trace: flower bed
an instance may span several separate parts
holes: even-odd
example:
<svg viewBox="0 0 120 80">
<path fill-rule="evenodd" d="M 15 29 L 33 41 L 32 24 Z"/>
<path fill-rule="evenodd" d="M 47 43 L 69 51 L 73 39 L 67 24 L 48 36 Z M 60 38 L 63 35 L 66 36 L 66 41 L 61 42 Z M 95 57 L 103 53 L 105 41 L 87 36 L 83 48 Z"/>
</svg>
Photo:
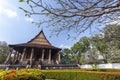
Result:
<svg viewBox="0 0 120 80">
<path fill-rule="evenodd" d="M 45 80 L 45 77 L 44 76 L 39 70 L 35 69 L 23 69 L 19 70 L 12 70 L 4 71 L 0 72 L 0 80 Z"/>
<path fill-rule="evenodd" d="M 45 80 L 45 78 L 48 79 L 64 80 L 120 80 L 120 70 L 118 69 L 99 69 L 99 71 L 97 71 L 90 69 L 84 69 L 68 70 L 46 70 L 30 69 L 22 69 L 20 70 L 9 70 L 7 71 L 1 70 L 0 75 L 0 80 Z"/>
</svg>

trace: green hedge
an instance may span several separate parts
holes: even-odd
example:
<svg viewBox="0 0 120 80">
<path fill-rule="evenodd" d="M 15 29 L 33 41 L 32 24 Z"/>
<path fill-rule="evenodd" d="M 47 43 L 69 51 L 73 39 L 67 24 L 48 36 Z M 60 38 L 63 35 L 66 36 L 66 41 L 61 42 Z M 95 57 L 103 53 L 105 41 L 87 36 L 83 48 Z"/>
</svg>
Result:
<svg viewBox="0 0 120 80">
<path fill-rule="evenodd" d="M 79 71 L 93 71 L 106 72 L 120 72 L 120 69 L 114 69 L 110 68 L 104 69 L 106 68 L 100 69 L 101 68 L 96 69 L 90 68 L 92 69 L 86 68 L 81 68 L 83 69 L 79 69 Z"/>
<path fill-rule="evenodd" d="M 45 80 L 45 77 L 39 70 L 35 69 L 22 69 L 20 70 L 15 70 L 1 71 L 0 74 L 0 80 Z"/>
<path fill-rule="evenodd" d="M 120 72 L 106 72 L 92 71 L 88 71 L 74 70 L 48 70 L 46 71 L 42 71 L 43 74 L 45 74 L 46 78 L 51 78 L 59 80 L 120 80 Z"/>
<path fill-rule="evenodd" d="M 45 80 L 45 78 L 51 79 L 64 80 L 120 80 L 120 70 L 116 69 L 104 69 L 97 71 L 90 69 L 84 69 L 68 70 L 46 70 L 30 69 L 23 69 L 19 70 L 10 70 L 6 71 L 2 70 L 0 72 L 0 80 Z"/>
</svg>

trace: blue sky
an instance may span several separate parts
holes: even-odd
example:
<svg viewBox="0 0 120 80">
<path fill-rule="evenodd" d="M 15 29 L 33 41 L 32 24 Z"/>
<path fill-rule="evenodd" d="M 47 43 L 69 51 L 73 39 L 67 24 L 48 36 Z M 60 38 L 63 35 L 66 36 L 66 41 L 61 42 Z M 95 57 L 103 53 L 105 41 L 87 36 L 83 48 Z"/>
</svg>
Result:
<svg viewBox="0 0 120 80">
<path fill-rule="evenodd" d="M 25 17 L 24 15 L 25 15 L 23 11 L 18 8 L 19 7 L 24 7 L 25 9 L 26 5 L 24 3 L 20 3 L 19 0 L 0 0 L 0 41 L 5 41 L 9 44 L 14 44 L 25 43 L 30 40 L 40 32 L 41 28 L 39 28 L 35 25 L 30 22 L 34 20 L 35 19 Z M 60 34 L 59 36 L 52 35 L 51 39 L 50 36 L 49 38 L 51 32 L 50 31 L 48 28 L 45 28 L 43 29 L 45 34 L 47 38 L 51 43 L 53 45 L 59 47 L 70 47 L 76 42 L 81 38 L 79 37 L 85 36 L 83 35 L 87 36 L 90 34 L 86 33 L 82 33 L 76 40 L 72 40 L 72 39 L 67 40 L 67 36 L 64 32 L 64 34 Z"/>
</svg>

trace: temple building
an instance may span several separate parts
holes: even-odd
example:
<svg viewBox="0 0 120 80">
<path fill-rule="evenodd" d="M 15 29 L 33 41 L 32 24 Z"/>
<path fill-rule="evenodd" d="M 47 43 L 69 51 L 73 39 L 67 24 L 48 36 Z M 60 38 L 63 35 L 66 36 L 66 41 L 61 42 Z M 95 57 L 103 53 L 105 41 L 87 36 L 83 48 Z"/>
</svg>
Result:
<svg viewBox="0 0 120 80">
<path fill-rule="evenodd" d="M 32 64 L 36 65 L 41 64 L 41 65 L 48 64 L 59 64 L 60 60 L 60 51 L 61 49 L 51 45 L 51 43 L 49 42 L 44 34 L 43 30 L 42 29 L 38 35 L 37 35 L 32 39 L 26 43 L 11 45 L 9 45 L 9 52 L 6 59 L 5 64 L 20 64 L 25 65 L 29 64 L 33 65 Z"/>
</svg>

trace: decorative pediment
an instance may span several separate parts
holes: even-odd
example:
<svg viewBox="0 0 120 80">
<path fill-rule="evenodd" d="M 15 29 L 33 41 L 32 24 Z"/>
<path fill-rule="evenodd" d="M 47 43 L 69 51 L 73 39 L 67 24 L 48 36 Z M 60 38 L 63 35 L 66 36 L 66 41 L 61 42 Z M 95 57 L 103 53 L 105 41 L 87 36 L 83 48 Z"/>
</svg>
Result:
<svg viewBox="0 0 120 80">
<path fill-rule="evenodd" d="M 51 46 L 50 42 L 49 42 L 45 36 L 43 31 L 41 31 L 38 35 L 28 42 L 28 44 L 33 44 L 46 45 Z"/>
</svg>

